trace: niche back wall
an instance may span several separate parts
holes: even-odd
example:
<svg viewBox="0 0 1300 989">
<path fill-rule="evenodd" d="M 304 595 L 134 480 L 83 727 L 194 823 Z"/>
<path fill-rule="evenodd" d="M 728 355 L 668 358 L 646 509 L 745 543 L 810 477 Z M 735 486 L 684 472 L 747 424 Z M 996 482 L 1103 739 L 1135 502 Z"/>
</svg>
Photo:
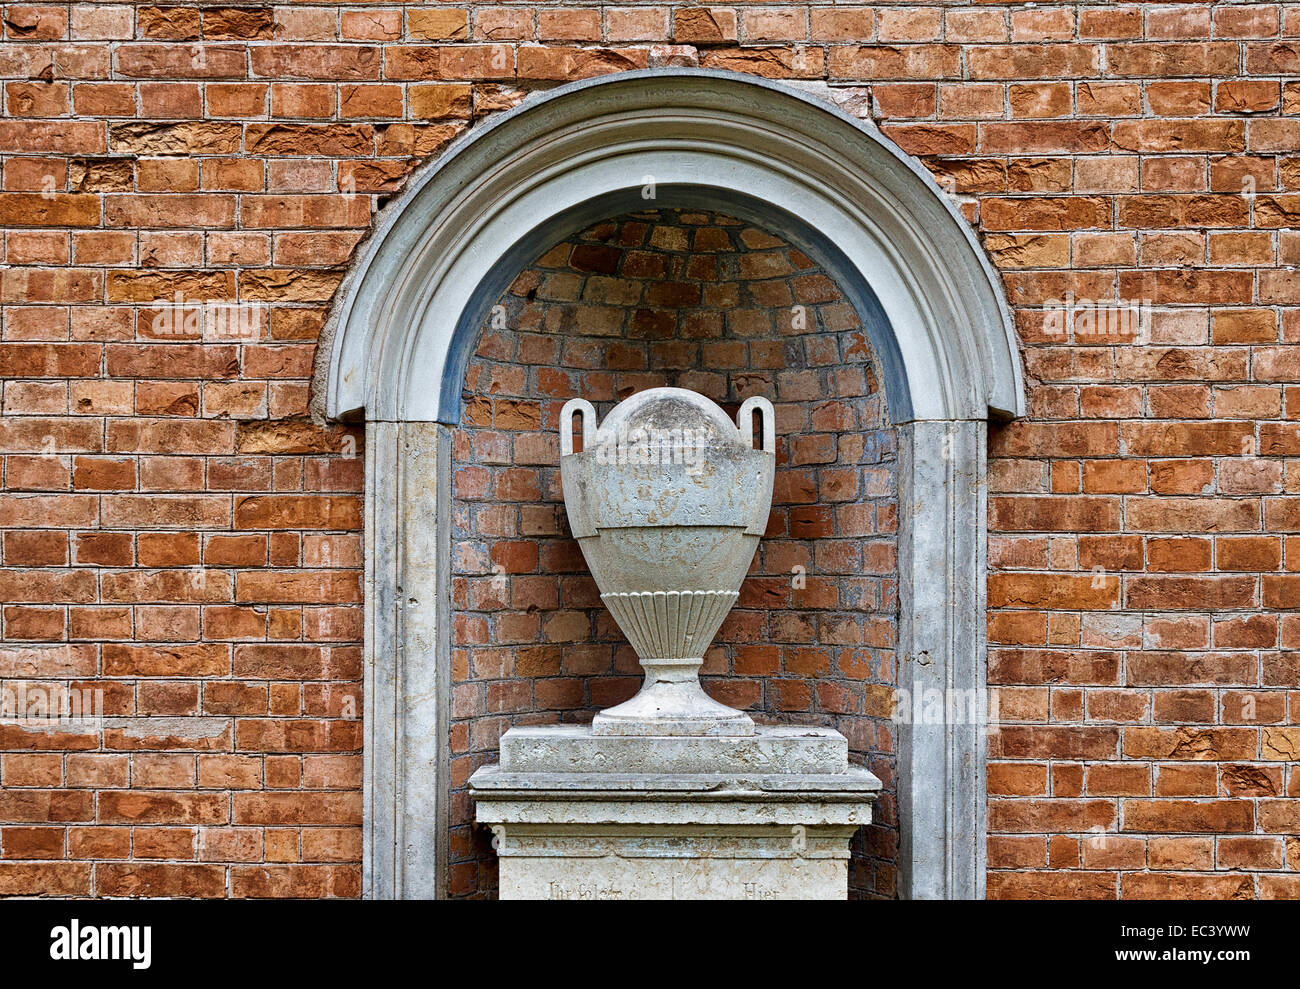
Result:
<svg viewBox="0 0 1300 989">
<path fill-rule="evenodd" d="M 491 312 L 466 375 L 462 418 L 453 438 L 453 633 L 451 894 L 458 897 L 495 896 L 495 858 L 488 836 L 475 826 L 465 783 L 474 769 L 497 758 L 498 739 L 511 725 L 589 721 L 594 712 L 629 698 L 642 682 L 637 657 L 602 604 L 565 517 L 559 480 L 559 408 L 578 394 L 594 402 L 602 420 L 615 403 L 640 390 L 669 384 L 709 396 L 731 414 L 751 395 L 768 396 L 777 408 L 778 462 L 770 524 L 738 601 L 707 654 L 701 677 L 709 694 L 766 722 L 829 725 L 848 736 L 851 755 L 886 782 L 874 824 L 855 837 L 850 887 L 857 897 L 893 897 L 896 824 L 891 706 L 897 609 L 895 444 L 871 351 L 854 312 L 818 265 L 773 233 L 721 214 L 650 210 L 609 219 L 548 250 L 518 277 Z"/>
</svg>

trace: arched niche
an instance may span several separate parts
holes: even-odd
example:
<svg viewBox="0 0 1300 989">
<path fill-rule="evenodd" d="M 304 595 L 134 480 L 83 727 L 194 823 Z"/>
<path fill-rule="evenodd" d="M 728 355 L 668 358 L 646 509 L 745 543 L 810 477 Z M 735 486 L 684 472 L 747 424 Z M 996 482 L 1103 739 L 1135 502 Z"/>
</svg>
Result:
<svg viewBox="0 0 1300 989">
<path fill-rule="evenodd" d="M 447 736 L 449 702 L 449 428 L 458 421 L 465 366 L 484 316 L 510 279 L 542 249 L 596 220 L 640 207 L 714 209 L 773 228 L 823 266 L 857 308 L 880 363 L 899 446 L 899 686 L 912 698 L 936 691 L 961 705 L 985 690 L 985 447 L 987 418 L 1024 414 L 1023 382 L 1018 349 L 998 277 L 958 210 L 922 167 L 872 128 L 805 92 L 765 80 L 718 71 L 667 69 L 616 74 L 559 87 L 471 130 L 419 174 L 384 211 L 340 290 L 318 351 L 314 396 L 317 413 L 332 419 L 363 418 L 367 425 L 365 632 L 366 685 L 364 889 L 372 897 L 428 897 L 446 890 Z M 982 724 L 951 720 L 898 726 L 900 893 L 915 898 L 981 897 L 984 889 L 985 744 Z"/>
</svg>

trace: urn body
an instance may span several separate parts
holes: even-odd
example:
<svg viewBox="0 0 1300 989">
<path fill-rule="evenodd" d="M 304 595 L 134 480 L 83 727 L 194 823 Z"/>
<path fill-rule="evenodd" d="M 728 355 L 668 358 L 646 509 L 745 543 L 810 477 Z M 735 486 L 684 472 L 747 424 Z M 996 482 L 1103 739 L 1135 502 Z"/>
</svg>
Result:
<svg viewBox="0 0 1300 989">
<path fill-rule="evenodd" d="M 598 714 L 592 728 L 598 734 L 751 734 L 754 725 L 747 715 L 711 700 L 699 685 L 698 673 L 705 651 L 734 603 L 768 521 L 775 465 L 773 409 L 765 398 L 751 398 L 740 407 L 737 425 L 711 400 L 682 388 L 657 388 L 636 394 L 615 407 L 597 428 L 591 403 L 576 398 L 565 405 L 561 415 L 561 476 L 568 519 L 605 604 L 637 652 L 647 678 L 636 698 Z M 582 449 L 575 453 L 572 429 L 580 416 Z M 760 443 L 755 448 L 754 417 L 761 418 Z"/>
</svg>

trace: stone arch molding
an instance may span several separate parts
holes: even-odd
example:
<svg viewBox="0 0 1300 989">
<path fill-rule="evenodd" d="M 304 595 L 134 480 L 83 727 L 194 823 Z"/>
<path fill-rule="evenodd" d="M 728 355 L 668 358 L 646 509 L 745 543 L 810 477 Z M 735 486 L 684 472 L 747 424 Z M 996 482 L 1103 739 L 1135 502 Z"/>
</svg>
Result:
<svg viewBox="0 0 1300 989">
<path fill-rule="evenodd" d="M 621 73 L 559 87 L 473 129 L 412 179 L 384 211 L 337 296 L 319 348 L 313 394 L 319 416 L 366 421 L 364 891 L 371 898 L 428 897 L 446 893 L 449 765 L 446 747 L 450 688 L 450 430 L 458 422 L 464 371 L 486 312 L 521 268 L 551 244 L 599 219 L 647 206 L 718 209 L 775 229 L 819 261 L 857 308 L 879 359 L 899 448 L 899 685 L 915 698 L 934 690 L 981 696 L 985 687 L 985 447 L 987 418 L 1024 414 L 1023 379 L 1016 340 L 999 278 L 954 204 L 921 166 L 873 128 L 804 90 L 729 72 L 669 69 Z M 899 894 L 920 899 L 983 896 L 985 840 L 984 729 L 970 721 L 898 726 Z"/>
</svg>

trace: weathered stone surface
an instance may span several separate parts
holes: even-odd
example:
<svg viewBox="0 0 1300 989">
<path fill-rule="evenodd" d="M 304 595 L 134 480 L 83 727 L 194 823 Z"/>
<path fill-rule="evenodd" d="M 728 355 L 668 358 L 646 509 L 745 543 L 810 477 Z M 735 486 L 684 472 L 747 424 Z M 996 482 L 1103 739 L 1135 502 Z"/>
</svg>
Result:
<svg viewBox="0 0 1300 989">
<path fill-rule="evenodd" d="M 70 188 L 73 192 L 85 193 L 131 191 L 133 182 L 133 168 L 131 159 L 125 158 L 105 158 L 73 159 L 69 166 Z"/>
<path fill-rule="evenodd" d="M 469 781 L 479 823 L 491 827 L 496 837 L 502 899 L 844 899 L 847 895 L 848 840 L 859 826 L 869 823 L 880 781 L 864 769 L 847 764 L 847 740 L 830 729 L 761 726 L 752 737 L 603 737 L 582 726 L 512 728 L 502 739 L 502 765 L 483 766 Z"/>
<path fill-rule="evenodd" d="M 340 450 L 345 442 L 344 433 L 338 430 L 326 430 L 308 420 L 286 420 L 240 423 L 237 433 L 239 452 L 244 454 L 257 453 L 267 453 L 279 455 L 290 454 L 333 452 Z"/>
<path fill-rule="evenodd" d="M 712 773 L 735 772 L 781 773 L 837 773 L 846 765 L 847 743 L 843 735 L 826 728 L 768 727 L 749 737 L 686 736 L 646 738 L 595 735 L 582 726 L 519 726 L 508 732 L 501 742 L 501 771 L 513 773 L 599 773 L 614 765 L 628 773 Z"/>
</svg>

